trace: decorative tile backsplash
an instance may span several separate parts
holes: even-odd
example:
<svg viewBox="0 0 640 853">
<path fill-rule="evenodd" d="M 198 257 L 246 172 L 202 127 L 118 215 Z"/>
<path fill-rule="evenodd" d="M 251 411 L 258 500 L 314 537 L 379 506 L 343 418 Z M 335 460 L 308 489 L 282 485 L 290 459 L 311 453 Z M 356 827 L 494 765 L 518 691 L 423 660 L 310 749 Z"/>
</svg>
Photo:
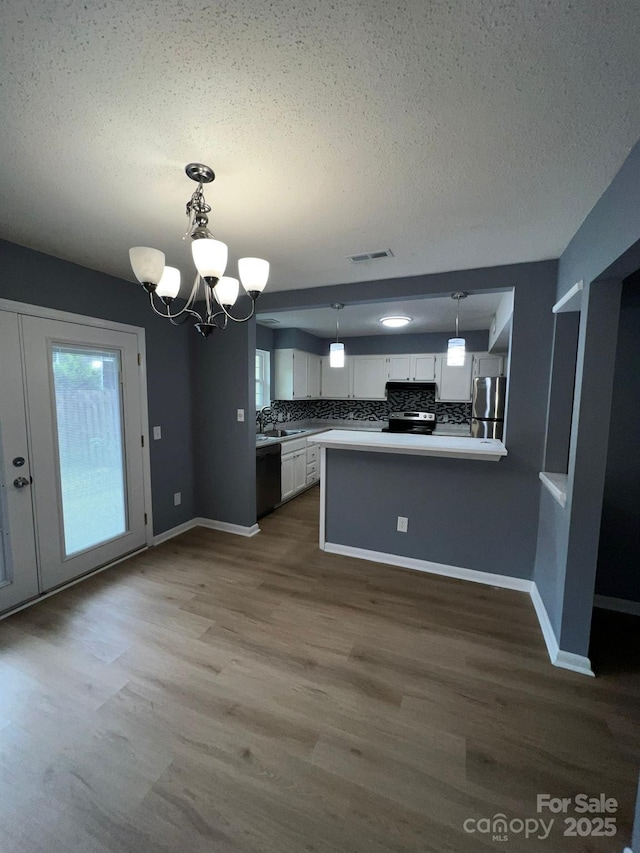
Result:
<svg viewBox="0 0 640 853">
<path fill-rule="evenodd" d="M 322 400 L 272 401 L 272 416 L 267 419 L 269 423 L 317 419 L 322 420 L 334 419 L 339 420 L 381 421 L 386 420 L 391 412 L 414 410 L 434 411 L 438 422 L 447 422 L 455 424 L 470 424 L 471 416 L 471 403 L 451 403 L 435 402 L 435 390 L 423 391 L 390 391 L 387 400 L 366 401 L 362 400 Z"/>
</svg>

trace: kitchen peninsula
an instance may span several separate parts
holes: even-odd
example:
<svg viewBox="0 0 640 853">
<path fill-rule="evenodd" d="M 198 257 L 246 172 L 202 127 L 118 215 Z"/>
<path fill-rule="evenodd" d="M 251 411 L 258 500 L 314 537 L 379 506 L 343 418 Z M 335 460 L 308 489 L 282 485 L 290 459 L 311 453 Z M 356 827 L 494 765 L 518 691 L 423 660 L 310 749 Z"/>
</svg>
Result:
<svg viewBox="0 0 640 853">
<path fill-rule="evenodd" d="M 485 465 L 507 457 L 507 451 L 502 441 L 457 436 L 380 433 L 356 433 L 344 430 L 332 430 L 312 437 L 321 450 L 320 549 L 381 562 L 491 582 L 496 572 L 507 585 L 519 586 L 517 562 L 511 572 L 503 569 L 505 552 L 517 561 L 516 538 L 495 509 L 495 500 L 502 481 L 508 490 L 511 477 L 510 466 Z M 495 552 L 486 548 L 480 553 L 477 545 L 493 529 L 495 533 Z"/>
</svg>

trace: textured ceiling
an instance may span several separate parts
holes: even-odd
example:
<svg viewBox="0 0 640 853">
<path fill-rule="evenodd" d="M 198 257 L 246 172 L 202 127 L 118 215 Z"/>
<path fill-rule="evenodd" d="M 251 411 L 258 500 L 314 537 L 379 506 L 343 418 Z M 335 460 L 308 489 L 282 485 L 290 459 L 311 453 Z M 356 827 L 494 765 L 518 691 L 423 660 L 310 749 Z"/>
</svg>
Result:
<svg viewBox="0 0 640 853">
<path fill-rule="evenodd" d="M 609 183 L 640 134 L 640 6 L 637 0 L 441 0 L 314 0 L 210 0 L 101 0 L 4 0 L 0 25 L 2 64 L 0 167 L 0 236 L 131 280 L 126 251 L 132 245 L 154 245 L 191 276 L 183 208 L 194 186 L 182 173 L 186 162 L 199 159 L 213 166 L 218 177 L 208 194 L 215 234 L 230 245 L 232 275 L 238 257 L 250 253 L 272 261 L 271 289 L 277 290 L 557 257 Z M 395 258 L 351 265 L 347 255 L 391 246 Z"/>
<path fill-rule="evenodd" d="M 452 332 L 455 327 L 456 303 L 450 296 L 442 297 L 347 305 L 339 312 L 340 335 L 348 336 L 381 335 L 411 333 Z M 297 328 L 321 337 L 332 337 L 336 330 L 336 311 L 328 306 L 322 308 L 275 312 L 266 312 L 258 316 L 258 322 L 274 329 Z M 496 292 L 470 295 L 460 302 L 460 318 L 459 327 L 462 331 L 487 330 L 504 293 Z M 402 315 L 411 317 L 411 323 L 400 329 L 389 329 L 380 324 L 380 318 L 391 315 Z M 266 322 L 267 318 L 278 320 L 278 325 Z"/>
</svg>

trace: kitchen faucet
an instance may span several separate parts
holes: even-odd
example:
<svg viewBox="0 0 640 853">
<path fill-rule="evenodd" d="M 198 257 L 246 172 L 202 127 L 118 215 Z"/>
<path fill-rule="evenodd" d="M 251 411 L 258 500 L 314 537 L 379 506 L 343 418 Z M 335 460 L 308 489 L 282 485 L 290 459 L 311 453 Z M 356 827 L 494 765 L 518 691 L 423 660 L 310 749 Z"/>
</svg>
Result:
<svg viewBox="0 0 640 853">
<path fill-rule="evenodd" d="M 265 415 L 272 412 L 272 409 L 270 405 L 265 405 L 259 410 L 257 414 L 258 432 L 260 433 L 264 432 L 265 419 Z"/>
</svg>

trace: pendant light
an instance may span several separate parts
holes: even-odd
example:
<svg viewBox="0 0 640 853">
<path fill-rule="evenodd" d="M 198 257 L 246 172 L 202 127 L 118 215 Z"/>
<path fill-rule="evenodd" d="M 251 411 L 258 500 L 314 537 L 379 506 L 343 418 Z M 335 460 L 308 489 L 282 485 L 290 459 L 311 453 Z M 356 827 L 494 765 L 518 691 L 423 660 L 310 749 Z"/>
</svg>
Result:
<svg viewBox="0 0 640 853">
<path fill-rule="evenodd" d="M 344 306 L 340 303 L 333 303 L 331 307 L 336 310 L 336 342 L 330 343 L 329 363 L 331 368 L 343 368 L 345 364 L 345 351 L 344 344 L 339 341 L 339 312 Z"/>
<path fill-rule="evenodd" d="M 459 337 L 459 312 L 460 300 L 467 297 L 467 292 L 453 292 L 450 297 L 457 301 L 456 318 L 456 332 L 455 337 L 448 339 L 447 358 L 447 366 L 464 366 L 466 354 L 466 343 L 464 338 Z"/>
</svg>

